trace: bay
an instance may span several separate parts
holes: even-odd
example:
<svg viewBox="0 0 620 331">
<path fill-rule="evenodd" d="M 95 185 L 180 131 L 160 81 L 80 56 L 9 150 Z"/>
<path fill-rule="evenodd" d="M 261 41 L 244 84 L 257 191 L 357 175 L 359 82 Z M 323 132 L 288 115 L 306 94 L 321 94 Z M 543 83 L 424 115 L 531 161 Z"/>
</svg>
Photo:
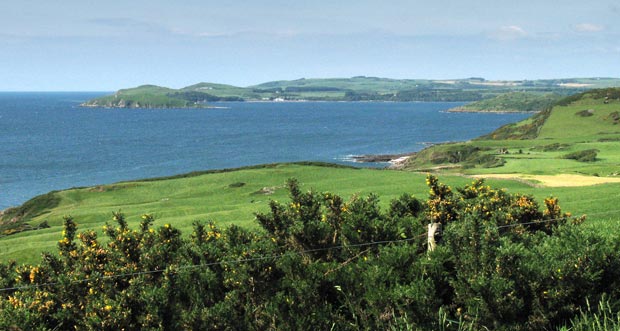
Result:
<svg viewBox="0 0 620 331">
<path fill-rule="evenodd" d="M 4 92 L 0 94 L 0 209 L 18 205 L 39 194 L 72 187 L 96 185 L 125 180 L 171 175 L 199 170 L 229 168 L 274 162 L 321 161 L 363 166 L 386 166 L 382 164 L 355 164 L 350 156 L 366 154 L 393 154 L 418 151 L 430 143 L 467 140 L 489 132 L 504 124 L 517 121 L 531 115 L 525 114 L 448 113 L 444 111 L 463 103 L 311 102 L 236 102 L 215 104 L 216 109 L 126 109 L 80 108 L 79 103 L 105 93 L 99 92 L 17 93 Z"/>
</svg>

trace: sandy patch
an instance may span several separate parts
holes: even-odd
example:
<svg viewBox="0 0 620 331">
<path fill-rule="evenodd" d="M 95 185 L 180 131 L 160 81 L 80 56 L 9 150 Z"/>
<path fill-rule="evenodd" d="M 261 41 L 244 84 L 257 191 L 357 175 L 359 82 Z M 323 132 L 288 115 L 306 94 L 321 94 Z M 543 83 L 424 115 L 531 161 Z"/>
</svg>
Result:
<svg viewBox="0 0 620 331">
<path fill-rule="evenodd" d="M 451 85 L 457 84 L 455 80 L 440 80 L 438 81 L 433 81 L 433 83 L 452 84 Z"/>
<path fill-rule="evenodd" d="M 491 81 L 477 82 L 473 81 L 475 82 L 468 82 L 473 85 L 492 86 L 518 86 L 522 84 L 517 82 L 513 82 L 507 81 L 509 82 L 503 81 Z"/>
<path fill-rule="evenodd" d="M 522 181 L 535 181 L 531 184 L 549 187 L 571 187 L 586 186 L 609 183 L 620 183 L 620 178 L 608 177 L 600 177 L 580 175 L 570 174 L 548 175 L 538 175 L 516 174 L 486 174 L 482 175 L 476 175 L 470 176 L 476 178 L 512 179 Z"/>
<path fill-rule="evenodd" d="M 522 85 L 522 83 L 509 81 L 468 81 L 468 83 L 472 85 L 491 86 L 517 86 Z M 453 85 L 461 82 L 463 81 L 449 80 L 437 80 L 432 82 L 436 83 L 447 84 Z"/>
<path fill-rule="evenodd" d="M 566 87 L 577 87 L 575 88 L 584 87 L 588 87 L 593 85 L 594 84 L 578 83 L 560 83 L 559 86 Z"/>
</svg>

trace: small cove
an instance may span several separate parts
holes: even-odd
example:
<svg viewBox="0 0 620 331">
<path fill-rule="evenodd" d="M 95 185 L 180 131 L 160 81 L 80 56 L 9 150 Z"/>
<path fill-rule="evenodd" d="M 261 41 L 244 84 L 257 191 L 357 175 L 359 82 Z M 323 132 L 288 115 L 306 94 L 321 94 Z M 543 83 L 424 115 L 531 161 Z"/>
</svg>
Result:
<svg viewBox="0 0 620 331">
<path fill-rule="evenodd" d="M 134 179 L 173 175 L 192 171 L 227 168 L 275 162 L 320 161 L 362 166 L 383 166 L 383 164 L 361 164 L 352 162 L 351 156 L 367 154 L 395 154 L 418 151 L 431 143 L 467 140 L 486 133 L 504 124 L 527 118 L 529 114 L 446 113 L 447 109 L 463 103 L 419 102 L 396 103 L 382 102 L 302 102 L 216 103 L 214 109 L 126 109 L 80 108 L 78 103 L 103 94 L 98 92 L 18 93 L 0 92 L 0 209 L 18 205 L 39 194 L 72 187 L 96 185 Z"/>
</svg>

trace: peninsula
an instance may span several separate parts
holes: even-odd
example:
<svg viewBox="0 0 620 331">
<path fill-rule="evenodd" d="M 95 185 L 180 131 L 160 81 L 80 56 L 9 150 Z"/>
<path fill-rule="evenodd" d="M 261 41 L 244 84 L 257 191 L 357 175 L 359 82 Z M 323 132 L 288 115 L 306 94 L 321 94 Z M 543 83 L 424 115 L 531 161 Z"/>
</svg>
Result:
<svg viewBox="0 0 620 331">
<path fill-rule="evenodd" d="M 349 78 L 309 79 L 302 78 L 288 81 L 275 81 L 247 87 L 239 87 L 231 85 L 211 83 L 200 83 L 182 88 L 175 89 L 153 85 L 144 85 L 133 88 L 122 89 L 113 94 L 90 100 L 80 106 L 88 107 L 131 108 L 205 108 L 209 102 L 228 101 L 414 101 L 463 102 L 487 100 L 493 104 L 498 104 L 493 98 L 506 93 L 519 92 L 506 99 L 500 99 L 499 102 L 510 101 L 509 105 L 517 110 L 524 108 L 530 109 L 528 105 L 531 99 L 539 100 L 541 94 L 545 102 L 584 91 L 588 89 L 620 86 L 620 78 L 581 78 L 538 80 L 504 81 L 488 81 L 482 78 L 472 78 L 449 80 L 411 79 L 398 79 L 358 76 Z M 526 102 L 526 106 L 514 104 L 515 102 Z M 558 96 L 549 97 L 552 93 Z"/>
</svg>

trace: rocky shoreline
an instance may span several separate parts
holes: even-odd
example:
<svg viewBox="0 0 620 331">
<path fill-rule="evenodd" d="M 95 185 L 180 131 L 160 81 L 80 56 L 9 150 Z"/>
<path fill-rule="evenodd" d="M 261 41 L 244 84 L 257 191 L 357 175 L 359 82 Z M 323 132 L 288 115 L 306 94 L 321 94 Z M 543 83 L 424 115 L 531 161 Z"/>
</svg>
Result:
<svg viewBox="0 0 620 331">
<path fill-rule="evenodd" d="M 351 158 L 354 162 L 365 163 L 389 163 L 388 168 L 393 169 L 398 169 L 402 168 L 409 158 L 417 153 L 403 153 L 401 154 L 396 154 L 364 155 L 352 156 Z"/>
<path fill-rule="evenodd" d="M 513 109 L 476 109 L 462 106 L 460 107 L 456 107 L 446 110 L 446 112 L 452 112 L 459 113 L 457 112 L 466 113 L 495 113 L 499 114 L 514 113 L 535 113 L 538 111 L 525 111 Z"/>
</svg>

